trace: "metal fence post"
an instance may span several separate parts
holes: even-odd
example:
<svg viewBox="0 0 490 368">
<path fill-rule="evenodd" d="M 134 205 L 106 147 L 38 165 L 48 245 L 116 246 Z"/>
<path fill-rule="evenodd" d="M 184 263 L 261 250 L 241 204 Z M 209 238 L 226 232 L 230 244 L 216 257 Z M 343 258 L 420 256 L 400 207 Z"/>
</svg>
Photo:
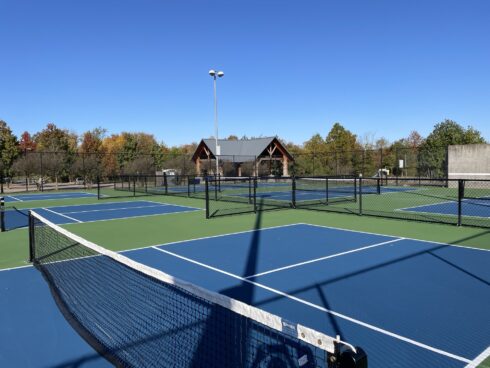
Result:
<svg viewBox="0 0 490 368">
<path fill-rule="evenodd" d="M 6 231 L 5 224 L 5 202 L 4 197 L 0 197 L 0 231 L 2 232 Z"/>
<path fill-rule="evenodd" d="M 206 219 L 208 219 L 210 218 L 209 209 L 209 179 L 207 175 L 205 177 L 205 205 L 206 215 Z"/>
<path fill-rule="evenodd" d="M 248 177 L 248 182 L 249 194 L 248 196 L 249 200 L 249 204 L 252 204 L 253 203 L 252 194 L 252 187 L 253 183 L 252 181 L 252 177 Z"/>
<path fill-rule="evenodd" d="M 256 192 L 257 182 L 256 183 L 257 178 L 255 176 L 253 179 L 253 199 L 254 211 L 256 214 L 257 210 L 256 196 Z"/>
<path fill-rule="evenodd" d="M 100 192 L 100 179 L 98 175 L 96 179 L 97 183 L 97 199 L 101 200 L 99 199 L 101 199 Z"/>
<path fill-rule="evenodd" d="M 41 151 L 40 156 L 40 168 L 41 176 L 40 189 L 42 193 L 44 190 L 44 180 L 43 163 L 43 154 Z"/>
<path fill-rule="evenodd" d="M 357 181 L 355 177 L 354 178 L 354 201 L 357 201 Z M 361 173 L 360 175 L 362 175 Z"/>
<path fill-rule="evenodd" d="M 215 176 L 215 182 L 214 189 L 215 197 L 215 201 L 219 200 L 218 199 L 218 188 L 221 192 L 221 186 L 220 188 L 221 184 L 220 178 L 219 176 Z M 218 181 L 218 185 L 216 185 L 216 181 Z M 219 189 L 218 187 L 219 185 Z"/>
<path fill-rule="evenodd" d="M 329 202 L 329 179 L 330 178 L 326 177 L 326 184 L 325 188 L 326 192 L 325 191 L 326 199 L 326 203 L 328 206 Z"/>
<path fill-rule="evenodd" d="M 292 177 L 292 207 L 295 208 L 296 208 L 296 177 L 294 174 Z"/>
<path fill-rule="evenodd" d="M 359 215 L 361 215 L 363 214 L 362 201 L 362 175 L 359 175 Z"/>
<path fill-rule="evenodd" d="M 464 180 L 460 179 L 459 181 L 458 179 L 458 214 L 457 225 L 460 226 L 461 226 L 462 222 L 462 203 L 464 196 Z"/>
<path fill-rule="evenodd" d="M 31 210 L 29 210 L 28 213 L 28 219 L 29 239 L 29 262 L 34 262 L 35 258 L 35 248 L 34 250 L 35 245 L 34 236 L 35 236 L 34 225 L 34 219 L 32 215 Z"/>
</svg>

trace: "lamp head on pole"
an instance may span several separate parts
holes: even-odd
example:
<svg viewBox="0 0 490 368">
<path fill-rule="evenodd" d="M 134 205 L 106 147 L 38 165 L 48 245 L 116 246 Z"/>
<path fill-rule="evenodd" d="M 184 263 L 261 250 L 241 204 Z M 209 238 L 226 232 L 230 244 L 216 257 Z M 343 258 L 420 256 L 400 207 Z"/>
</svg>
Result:
<svg viewBox="0 0 490 368">
<path fill-rule="evenodd" d="M 224 76 L 224 72 L 222 71 L 216 71 L 213 69 L 212 69 L 208 71 L 209 75 L 215 78 L 216 78 L 216 76 L 220 78 Z"/>
</svg>

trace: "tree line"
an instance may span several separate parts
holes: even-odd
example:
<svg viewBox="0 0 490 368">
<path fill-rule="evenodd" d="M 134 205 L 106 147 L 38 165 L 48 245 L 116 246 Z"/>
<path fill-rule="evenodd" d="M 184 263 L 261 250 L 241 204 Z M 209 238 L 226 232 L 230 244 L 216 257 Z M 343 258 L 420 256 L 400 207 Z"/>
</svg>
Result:
<svg viewBox="0 0 490 368">
<path fill-rule="evenodd" d="M 87 131 L 80 135 L 49 122 L 41 131 L 33 133 L 25 132 L 19 137 L 15 136 L 6 122 L 0 119 L 0 175 L 5 182 L 16 176 L 21 176 L 28 180 L 42 178 L 57 183 L 61 181 L 71 181 L 80 176 L 86 182 L 93 182 L 97 176 L 109 176 L 123 174 L 152 174 L 164 168 L 176 169 L 183 174 L 195 174 L 190 158 L 197 146 L 196 142 L 177 146 L 169 147 L 155 139 L 154 135 L 142 132 L 124 132 L 108 135 L 106 129 L 98 128 Z M 299 175 L 365 174 L 374 175 L 378 169 L 388 169 L 392 174 L 411 176 L 420 175 L 434 177 L 444 175 L 447 146 L 457 144 L 473 144 L 486 143 L 480 132 L 470 126 L 464 127 L 452 120 L 445 120 L 435 125 L 429 136 L 424 138 L 417 131 L 413 131 L 406 137 L 390 142 L 385 138 L 375 138 L 366 134 L 361 137 L 348 130 L 339 123 L 335 123 L 325 137 L 315 134 L 301 145 L 291 142 L 284 142 L 285 146 L 296 159 L 290 170 Z M 277 163 L 274 173 L 281 174 L 281 165 Z M 236 135 L 230 135 L 228 139 L 239 139 Z"/>
</svg>

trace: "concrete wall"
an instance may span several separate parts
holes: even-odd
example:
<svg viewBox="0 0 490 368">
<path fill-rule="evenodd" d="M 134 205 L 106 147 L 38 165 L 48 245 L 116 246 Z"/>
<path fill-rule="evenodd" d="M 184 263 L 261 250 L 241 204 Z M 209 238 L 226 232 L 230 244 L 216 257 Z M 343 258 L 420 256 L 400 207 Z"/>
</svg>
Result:
<svg viewBox="0 0 490 368">
<path fill-rule="evenodd" d="M 490 179 L 490 144 L 471 144 L 469 145 L 454 145 L 448 147 L 448 179 Z"/>
</svg>

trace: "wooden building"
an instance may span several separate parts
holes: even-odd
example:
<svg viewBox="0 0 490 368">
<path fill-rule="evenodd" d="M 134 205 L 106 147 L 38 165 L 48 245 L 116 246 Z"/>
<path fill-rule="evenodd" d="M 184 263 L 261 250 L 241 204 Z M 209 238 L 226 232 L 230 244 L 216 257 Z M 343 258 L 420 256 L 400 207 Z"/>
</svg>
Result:
<svg viewBox="0 0 490 368">
<path fill-rule="evenodd" d="M 293 157 L 276 137 L 261 138 L 242 140 L 227 140 L 221 139 L 217 141 L 221 152 L 218 156 L 220 170 L 219 174 L 224 176 L 223 169 L 224 164 L 233 165 L 235 176 L 242 176 L 242 167 L 248 164 L 251 168 L 249 175 L 255 176 L 259 175 L 259 167 L 265 163 L 268 163 L 268 175 L 272 175 L 273 162 L 280 162 L 282 166 L 282 176 L 289 176 L 289 163 L 295 161 Z M 214 164 L 216 157 L 216 146 L 215 139 L 202 139 L 193 155 L 192 159 L 196 166 L 196 171 L 199 176 L 206 169 L 209 174 L 215 174 L 216 169 Z"/>
</svg>

